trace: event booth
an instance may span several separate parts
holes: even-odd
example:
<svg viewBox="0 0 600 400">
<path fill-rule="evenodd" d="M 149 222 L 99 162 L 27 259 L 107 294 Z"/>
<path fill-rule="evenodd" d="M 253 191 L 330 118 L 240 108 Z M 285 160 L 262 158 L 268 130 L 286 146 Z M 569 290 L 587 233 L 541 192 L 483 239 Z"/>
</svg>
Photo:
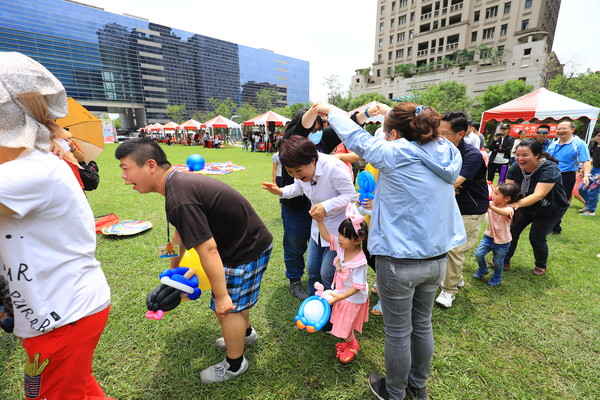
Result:
<svg viewBox="0 0 600 400">
<path fill-rule="evenodd" d="M 480 130 L 483 133 L 486 123 L 491 120 L 500 121 L 506 120 L 515 121 L 519 120 L 530 121 L 534 120 L 541 121 L 548 119 L 559 120 L 563 118 L 568 118 L 574 120 L 587 118 L 588 122 L 584 140 L 589 143 L 597 120 L 600 109 L 548 90 L 544 88 L 540 88 L 528 94 L 483 112 Z"/>
</svg>

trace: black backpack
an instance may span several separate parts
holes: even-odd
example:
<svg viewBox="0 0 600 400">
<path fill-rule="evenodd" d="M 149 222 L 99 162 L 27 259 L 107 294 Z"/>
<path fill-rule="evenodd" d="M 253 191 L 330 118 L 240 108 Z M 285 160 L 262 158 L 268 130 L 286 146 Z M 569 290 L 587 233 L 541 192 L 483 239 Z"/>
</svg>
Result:
<svg viewBox="0 0 600 400">
<path fill-rule="evenodd" d="M 91 161 L 88 163 L 80 162 L 81 169 L 79 169 L 80 176 L 84 186 L 84 191 L 91 191 L 97 189 L 100 180 L 99 171 L 99 167 L 95 161 Z"/>
</svg>

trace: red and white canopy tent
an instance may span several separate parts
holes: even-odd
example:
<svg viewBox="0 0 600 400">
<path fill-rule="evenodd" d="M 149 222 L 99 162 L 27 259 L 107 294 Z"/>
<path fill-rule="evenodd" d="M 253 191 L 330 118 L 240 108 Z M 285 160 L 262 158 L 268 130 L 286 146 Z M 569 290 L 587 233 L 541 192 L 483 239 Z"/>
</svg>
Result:
<svg viewBox="0 0 600 400">
<path fill-rule="evenodd" d="M 231 136 L 228 132 L 232 129 L 236 129 L 241 131 L 241 125 L 229 119 L 220 115 L 206 122 L 202 123 L 202 128 L 209 128 L 212 133 L 213 138 L 214 136 L 214 128 L 223 128 L 227 129 L 225 137 L 225 141 L 232 141 Z M 241 133 L 238 134 L 241 136 Z"/>
<path fill-rule="evenodd" d="M 240 124 L 236 123 L 233 121 L 220 115 L 206 122 L 202 123 L 202 127 L 211 128 L 211 129 L 218 128 L 241 128 Z"/>
<path fill-rule="evenodd" d="M 265 113 L 244 122 L 243 125 L 246 126 L 265 126 L 272 122 L 277 126 L 282 126 L 291 120 L 272 111 L 269 111 Z"/>
<path fill-rule="evenodd" d="M 158 123 L 153 123 L 155 124 L 151 124 L 143 128 L 147 132 L 154 132 L 162 130 L 163 126 L 162 124 Z"/>
<path fill-rule="evenodd" d="M 179 128 L 179 124 L 176 123 L 172 121 L 171 121 L 163 125 L 163 131 L 174 131 Z"/>
<path fill-rule="evenodd" d="M 202 124 L 199 122 L 193 119 L 189 119 L 189 120 L 179 125 L 179 129 L 186 130 L 200 130 Z"/>
<path fill-rule="evenodd" d="M 347 115 L 350 116 L 354 114 L 356 112 L 364 112 L 365 109 L 369 107 L 373 107 L 377 104 L 376 100 L 366 104 L 362 106 L 347 112 Z M 384 119 L 384 115 L 379 115 L 375 116 L 371 116 L 371 117 L 367 119 L 365 123 L 370 124 L 379 123 L 383 123 Z"/>
<path fill-rule="evenodd" d="M 498 106 L 484 112 L 482 116 L 480 131 L 483 132 L 486 122 L 493 120 L 497 121 L 508 120 L 513 121 L 521 119 L 527 121 L 535 119 L 540 121 L 550 118 L 556 120 L 567 118 L 574 120 L 579 119 L 584 117 L 590 119 L 585 137 L 586 143 L 589 143 L 594 127 L 597 121 L 600 109 L 548 90 L 544 88 L 540 88 L 528 94 L 511 101 Z"/>
</svg>

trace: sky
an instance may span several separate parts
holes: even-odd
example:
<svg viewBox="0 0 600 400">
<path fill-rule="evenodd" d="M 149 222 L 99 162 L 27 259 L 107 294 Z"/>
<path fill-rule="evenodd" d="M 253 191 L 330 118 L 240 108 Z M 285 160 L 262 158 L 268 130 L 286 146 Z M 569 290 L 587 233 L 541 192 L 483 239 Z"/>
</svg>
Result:
<svg viewBox="0 0 600 400">
<path fill-rule="evenodd" d="M 125 13 L 148 19 L 159 24 L 256 48 L 269 49 L 279 54 L 310 61 L 310 98 L 312 102 L 326 100 L 328 90 L 324 83 L 327 76 L 336 75 L 344 90 L 348 89 L 350 80 L 356 69 L 371 67 L 374 57 L 377 0 L 305 0 L 301 2 L 280 0 L 104 0 L 77 0 L 83 3 L 101 7 L 110 12 L 120 14 Z M 600 52 L 595 41 L 600 37 L 600 27 L 598 23 L 600 0 L 562 0 L 553 49 L 562 63 L 567 63 L 565 69 L 584 73 L 588 68 L 594 71 L 600 71 Z"/>
</svg>

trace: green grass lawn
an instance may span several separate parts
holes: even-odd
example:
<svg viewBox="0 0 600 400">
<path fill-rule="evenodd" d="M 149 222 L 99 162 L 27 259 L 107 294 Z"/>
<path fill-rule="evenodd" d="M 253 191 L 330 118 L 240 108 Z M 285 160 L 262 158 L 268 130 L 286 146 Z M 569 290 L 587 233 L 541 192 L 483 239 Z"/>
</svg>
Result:
<svg viewBox="0 0 600 400">
<path fill-rule="evenodd" d="M 258 305 L 252 311 L 253 324 L 260 336 L 259 342 L 248 349 L 249 370 L 241 377 L 219 385 L 203 386 L 198 376 L 202 369 L 223 359 L 224 353 L 217 350 L 213 341 L 220 335 L 218 324 L 208 306 L 209 296 L 204 293 L 198 301 L 184 303 L 160 322 L 145 319 L 145 296 L 159 283 L 157 275 L 169 265 L 158 258 L 157 247 L 167 241 L 164 198 L 158 194 L 140 195 L 123 183 L 114 153 L 115 145 L 109 144 L 98 160 L 101 176 L 100 188 L 87 196 L 96 217 L 114 212 L 122 219 L 148 220 L 154 224 L 153 229 L 137 236 L 121 238 L 98 236 L 97 254 L 112 289 L 112 312 L 95 355 L 95 374 L 107 394 L 115 399 L 174 400 L 207 399 L 367 399 L 373 398 L 366 380 L 371 372 L 384 373 L 383 350 L 384 333 L 381 317 L 372 316 L 359 338 L 363 350 L 350 365 L 342 365 L 334 358 L 336 338 L 321 332 L 310 334 L 295 327 L 293 320 L 300 302 L 290 294 L 282 256 L 282 231 L 277 198 L 260 188 L 260 183 L 271 179 L 271 154 L 243 152 L 240 148 L 206 149 L 196 147 L 164 146 L 172 164 L 183 164 L 189 154 L 199 153 L 209 162 L 230 161 L 245 166 L 246 170 L 215 177 L 232 185 L 250 200 L 274 236 L 274 250 L 264 279 Z M 434 308 L 433 319 L 436 346 L 428 388 L 432 399 L 600 399 L 600 295 L 598 217 L 577 216 L 578 203 L 566 211 L 562 236 L 549 236 L 550 260 L 547 275 L 540 277 L 532 276 L 533 258 L 526 231 L 500 287 L 492 288 L 471 278 L 477 266 L 471 250 L 465 265 L 465 283 L 450 310 Z M 18 340 L 10 335 L 0 334 L 0 400 L 22 399 L 24 353 Z M 374 283 L 374 274 L 370 270 L 370 282 Z M 422 212 L 430 212 L 424 203 Z"/>
</svg>

